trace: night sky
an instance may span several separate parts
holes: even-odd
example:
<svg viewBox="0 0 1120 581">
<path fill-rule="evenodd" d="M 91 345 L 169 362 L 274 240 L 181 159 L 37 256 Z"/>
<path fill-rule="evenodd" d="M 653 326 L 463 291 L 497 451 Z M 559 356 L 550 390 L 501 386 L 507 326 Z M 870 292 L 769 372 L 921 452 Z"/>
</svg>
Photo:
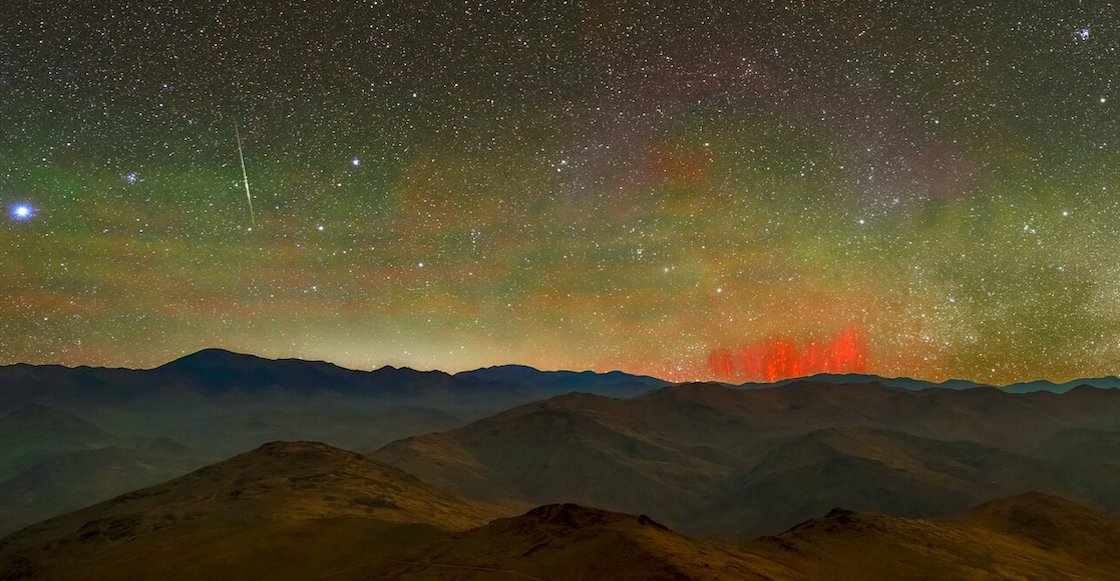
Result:
<svg viewBox="0 0 1120 581">
<path fill-rule="evenodd" d="M 774 352 L 804 359 L 798 371 L 855 370 L 936 380 L 955 377 L 994 382 L 1115 374 L 1120 366 L 1120 48 L 1120 11 L 1105 2 L 730 1 L 682 2 L 565 1 L 183 2 L 120 3 L 10 0 L 0 23 L 0 204 L 0 361 L 149 367 L 203 347 L 218 346 L 262 355 L 324 359 L 362 369 L 388 364 L 451 370 L 514 362 L 546 368 L 617 369 L 677 379 L 757 379 Z M 240 133 L 256 225 L 252 228 L 234 128 Z"/>
</svg>

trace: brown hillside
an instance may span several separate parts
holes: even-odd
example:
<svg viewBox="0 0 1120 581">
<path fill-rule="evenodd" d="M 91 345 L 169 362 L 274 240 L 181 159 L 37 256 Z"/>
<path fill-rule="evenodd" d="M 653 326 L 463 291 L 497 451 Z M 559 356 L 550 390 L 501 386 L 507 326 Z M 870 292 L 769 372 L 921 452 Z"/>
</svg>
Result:
<svg viewBox="0 0 1120 581">
<path fill-rule="evenodd" d="M 787 578 L 789 574 L 783 567 L 741 550 L 691 539 L 676 533 L 647 517 L 614 513 L 570 504 L 542 506 L 517 517 L 497 520 L 490 524 L 432 544 L 376 571 L 376 578 L 421 580 L 522 578 L 542 580 L 571 580 L 586 579 L 639 580 L 732 579 L 752 580 Z"/>
<path fill-rule="evenodd" d="M 202 573 L 215 578 L 301 578 L 336 570 L 339 575 L 362 561 L 358 557 L 379 547 L 392 553 L 413 542 L 480 525 L 504 513 L 489 506 L 452 497 L 395 468 L 379 464 L 357 454 L 310 442 L 288 443 L 277 442 L 157 486 L 140 490 L 18 531 L 0 541 L 0 579 L 26 576 L 63 579 L 197 579 Z"/>
</svg>

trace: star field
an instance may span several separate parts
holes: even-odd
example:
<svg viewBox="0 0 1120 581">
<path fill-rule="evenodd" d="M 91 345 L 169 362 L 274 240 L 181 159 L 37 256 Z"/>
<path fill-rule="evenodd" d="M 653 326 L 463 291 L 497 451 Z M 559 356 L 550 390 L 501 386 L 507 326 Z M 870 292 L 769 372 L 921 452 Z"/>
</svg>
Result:
<svg viewBox="0 0 1120 581">
<path fill-rule="evenodd" d="M 1115 374 L 1120 356 L 1120 97 L 1120 13 L 1108 2 L 1022 3 L 881 1 L 807 2 L 686 1 L 258 2 L 47 3 L 16 0 L 0 27 L 0 197 L 9 219 L 0 224 L 0 362 L 151 366 L 202 347 L 219 346 L 270 356 L 319 358 L 358 368 L 389 364 L 450 370 L 513 362 L 547 368 L 616 369 L 677 379 L 754 379 L 749 367 L 712 368 L 712 355 L 780 341 L 808 344 L 858 329 L 869 372 L 936 380 L 957 377 L 993 382 Z M 251 228 L 234 129 L 240 133 L 257 226 Z"/>
</svg>

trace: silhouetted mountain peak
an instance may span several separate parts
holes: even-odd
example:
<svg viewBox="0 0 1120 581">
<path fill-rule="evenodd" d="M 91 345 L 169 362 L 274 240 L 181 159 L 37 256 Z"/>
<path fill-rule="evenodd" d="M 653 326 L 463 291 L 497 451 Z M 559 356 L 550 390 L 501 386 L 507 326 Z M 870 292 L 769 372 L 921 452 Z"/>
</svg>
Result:
<svg viewBox="0 0 1120 581">
<path fill-rule="evenodd" d="M 221 392 L 236 388 L 252 390 L 276 386 L 300 389 L 322 387 L 336 382 L 339 375 L 360 376 L 366 373 L 341 368 L 328 362 L 297 359 L 271 359 L 214 348 L 199 351 L 175 360 L 157 368 L 152 371 L 166 383 L 187 382 L 201 390 Z"/>
<path fill-rule="evenodd" d="M 219 348 L 206 348 L 184 356 L 170 362 L 160 367 L 188 368 L 217 367 L 239 365 L 252 365 L 272 361 L 258 356 L 239 353 Z"/>
</svg>

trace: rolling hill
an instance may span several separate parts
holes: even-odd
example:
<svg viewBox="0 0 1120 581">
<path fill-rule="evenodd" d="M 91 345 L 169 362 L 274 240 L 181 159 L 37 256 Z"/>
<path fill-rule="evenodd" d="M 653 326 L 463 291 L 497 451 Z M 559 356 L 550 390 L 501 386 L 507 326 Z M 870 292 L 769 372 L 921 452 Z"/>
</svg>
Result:
<svg viewBox="0 0 1120 581">
<path fill-rule="evenodd" d="M 454 496 L 406 473 L 354 453 L 311 442 L 276 442 L 182 477 L 37 524 L 0 538 L 0 579 L 337 579 L 568 579 L 761 580 L 976 578 L 1102 580 L 1120 576 L 1120 519 L 1056 497 L 1034 492 L 993 500 L 957 514 L 918 519 L 833 509 L 775 536 L 732 542 L 695 539 L 677 532 L 644 514 L 637 516 L 566 503 L 541 506 L 515 516 L 507 509 Z M 813 437 L 841 447 L 847 434 Z"/>
<path fill-rule="evenodd" d="M 779 535 L 736 544 L 696 540 L 677 534 L 647 517 L 626 515 L 571 505 L 552 505 L 431 543 L 375 570 L 372 576 L 387 579 L 613 579 L 710 580 L 719 579 L 820 580 L 993 579 L 1106 580 L 1120 576 L 1120 560 L 1114 549 L 1120 538 L 1120 520 L 1055 497 L 1030 493 L 996 500 L 960 514 L 942 518 L 920 520 L 835 509 L 822 517 L 807 521 Z"/>
<path fill-rule="evenodd" d="M 357 454 L 310 442 L 276 442 L 154 487 L 143 489 L 22 529 L 0 540 L 0 579 L 27 577 L 55 579 L 196 579 L 202 576 L 226 578 L 307 578 L 335 568 L 342 572 L 381 551 L 398 552 L 410 544 L 485 523 L 506 513 L 491 506 L 450 496 L 396 469 L 375 462 Z"/>
</svg>

